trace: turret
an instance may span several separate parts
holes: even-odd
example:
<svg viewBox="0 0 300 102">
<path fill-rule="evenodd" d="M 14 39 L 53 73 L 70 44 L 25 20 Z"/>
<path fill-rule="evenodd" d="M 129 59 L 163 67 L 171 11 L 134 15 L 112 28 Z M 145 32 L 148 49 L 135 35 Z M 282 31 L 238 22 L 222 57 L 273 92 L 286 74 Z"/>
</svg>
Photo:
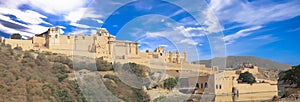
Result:
<svg viewBox="0 0 300 102">
<path fill-rule="evenodd" d="M 169 62 L 172 63 L 173 61 L 173 52 L 171 51 L 169 51 Z"/>
<path fill-rule="evenodd" d="M 186 62 L 187 62 L 187 52 L 184 52 L 184 56 L 183 61 Z"/>
<path fill-rule="evenodd" d="M 180 54 L 177 50 L 176 52 L 176 63 L 181 63 L 180 60 Z"/>
<path fill-rule="evenodd" d="M 59 38 L 61 34 L 60 29 L 61 31 L 60 27 L 56 26 L 58 27 L 50 28 L 48 30 L 46 36 L 46 48 L 47 46 L 50 50 L 51 49 L 51 45 L 59 44 L 60 43 Z"/>
<path fill-rule="evenodd" d="M 110 36 L 109 31 L 108 33 L 107 29 L 103 28 L 98 28 L 97 31 L 97 35 L 102 36 Z"/>
</svg>

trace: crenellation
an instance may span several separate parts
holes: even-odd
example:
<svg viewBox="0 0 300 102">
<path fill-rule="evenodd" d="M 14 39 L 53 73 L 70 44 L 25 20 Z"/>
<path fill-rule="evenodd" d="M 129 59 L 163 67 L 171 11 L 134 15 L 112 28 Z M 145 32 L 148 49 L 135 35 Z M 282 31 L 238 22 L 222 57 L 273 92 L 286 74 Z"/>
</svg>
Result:
<svg viewBox="0 0 300 102">
<path fill-rule="evenodd" d="M 167 66 L 169 71 L 173 70 L 180 74 L 185 73 L 189 74 L 194 71 L 197 72 L 201 72 L 201 75 L 195 76 L 187 76 L 186 78 L 182 78 L 179 80 L 189 83 L 183 87 L 190 87 L 195 88 L 196 85 L 195 93 L 205 93 L 219 95 L 228 94 L 232 94 L 232 92 L 238 91 L 241 93 L 247 93 L 251 92 L 246 87 L 253 89 L 260 89 L 256 92 L 260 92 L 277 91 L 277 86 L 273 85 L 274 83 L 270 81 L 263 79 L 258 79 L 269 83 L 254 83 L 253 85 L 242 83 L 238 83 L 237 79 L 239 76 L 239 74 L 247 71 L 253 74 L 259 74 L 258 67 L 254 65 L 248 63 L 241 65 L 241 68 L 237 70 L 221 70 L 216 66 L 210 68 L 206 68 L 205 65 L 196 65 L 188 63 L 187 57 L 188 53 L 186 52 L 181 53 L 178 51 L 175 52 L 171 51 L 167 52 L 165 48 L 159 47 L 152 51 L 147 50 L 144 52 L 139 51 L 139 43 L 130 41 L 115 40 L 117 39 L 114 36 L 110 35 L 108 31 L 104 28 L 99 28 L 96 33 L 90 36 L 86 36 L 80 35 L 78 36 L 62 35 L 59 27 L 53 27 L 55 28 L 50 28 L 45 32 L 41 34 L 38 34 L 26 40 L 16 39 L 6 39 L 3 37 L 0 38 L 0 42 L 6 44 L 10 44 L 12 48 L 17 47 L 21 47 L 25 50 L 32 50 L 47 51 L 55 53 L 59 53 L 69 55 L 78 55 L 87 56 L 92 55 L 92 57 L 99 58 L 108 61 L 112 63 L 117 60 L 124 63 L 129 62 L 133 62 L 139 64 L 150 66 L 150 64 L 157 64 L 154 62 L 160 62 L 156 66 L 163 63 Z M 190 69 L 186 69 L 186 71 L 182 70 L 182 66 Z"/>
<path fill-rule="evenodd" d="M 19 46 L 23 47 L 24 50 L 29 50 L 33 49 L 34 50 L 47 51 L 69 55 L 74 54 L 74 51 L 82 51 L 93 54 L 98 58 L 102 58 L 108 61 L 112 61 L 114 59 L 119 58 L 128 60 L 129 62 L 144 63 L 153 59 L 161 59 L 168 63 L 172 63 L 179 64 L 183 62 L 187 62 L 186 52 L 182 54 L 177 51 L 174 55 L 171 50 L 168 54 L 164 48 L 158 47 L 152 53 L 151 51 L 145 52 L 140 52 L 139 47 L 139 43 L 130 41 L 116 40 L 116 38 L 110 34 L 105 28 L 99 28 L 96 33 L 90 36 L 80 35 L 73 36 L 67 35 L 62 35 L 59 27 L 53 27 L 44 32 L 45 33 L 38 34 L 26 40 L 16 39 L 8 39 L 0 38 L 1 42 L 5 42 L 6 44 L 10 44 L 14 47 Z"/>
</svg>

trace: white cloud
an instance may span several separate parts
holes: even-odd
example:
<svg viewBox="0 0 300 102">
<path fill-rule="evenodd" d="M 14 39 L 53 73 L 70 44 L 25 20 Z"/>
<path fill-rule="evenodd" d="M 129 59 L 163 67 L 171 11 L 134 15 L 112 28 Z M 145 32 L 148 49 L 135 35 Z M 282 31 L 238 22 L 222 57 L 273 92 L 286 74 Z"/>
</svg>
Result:
<svg viewBox="0 0 300 102">
<path fill-rule="evenodd" d="M 253 32 L 251 31 L 255 31 L 258 30 L 262 28 L 262 26 L 255 26 L 250 28 L 244 29 L 243 29 L 239 31 L 234 34 L 226 35 L 228 36 L 223 37 L 223 41 L 224 40 L 226 44 L 231 44 L 237 39 L 241 37 L 245 37 L 251 34 Z"/>
<path fill-rule="evenodd" d="M 49 13 L 57 15 L 58 14 L 65 14 L 71 12 L 69 11 L 74 11 L 78 8 L 79 8 L 87 6 L 87 4 L 91 2 L 91 0 L 28 0 L 28 4 L 32 6 L 42 10 Z"/>
<path fill-rule="evenodd" d="M 26 25 L 12 20 L 8 17 L 3 15 L 0 15 L 0 19 L 8 22 L 22 26 L 26 26 Z"/>
<path fill-rule="evenodd" d="M 271 40 L 276 41 L 278 38 L 275 37 L 270 34 L 268 35 L 264 35 L 253 38 L 252 40 L 262 40 L 266 41 L 267 40 Z"/>
<path fill-rule="evenodd" d="M 5 0 L 7 1 L 0 1 L 1 8 L 2 7 L 4 7 L 8 8 L 17 9 L 19 6 L 24 5 L 29 5 L 33 8 L 38 9 L 51 14 L 57 15 L 66 14 L 79 8 L 83 7 L 87 7 L 88 4 L 92 2 L 92 0 L 26 0 L 10 1 Z"/>
<path fill-rule="evenodd" d="M 1 24 L 0 25 L 0 31 L 10 34 L 17 33 L 21 34 L 23 37 L 24 38 L 26 38 L 31 36 L 34 34 L 31 33 L 19 31 L 11 28 L 6 27 Z"/>
<path fill-rule="evenodd" d="M 291 29 L 286 32 L 292 32 L 299 31 L 300 29 L 300 27 L 292 29 Z"/>
<path fill-rule="evenodd" d="M 168 47 L 168 45 L 159 45 L 159 47 Z"/>
<path fill-rule="evenodd" d="M 44 32 L 48 30 L 49 28 L 50 27 L 46 27 L 38 25 L 27 25 L 27 26 L 29 29 L 25 31 L 30 32 L 34 34 L 39 34 Z"/>
<path fill-rule="evenodd" d="M 88 33 L 89 32 L 91 31 L 85 29 L 85 30 L 78 29 L 74 31 L 67 34 L 74 35 L 84 35 Z"/>
<path fill-rule="evenodd" d="M 292 18 L 300 15 L 300 2 L 297 0 L 281 3 L 276 3 L 269 1 L 259 1 L 261 0 L 251 2 L 240 0 L 211 0 L 210 4 L 209 4 L 212 9 L 223 23 L 230 23 L 235 22 L 243 24 L 240 26 L 246 26 L 261 25 L 266 24 L 270 22 L 280 21 L 290 19 Z"/>
<path fill-rule="evenodd" d="M 91 19 L 93 20 L 100 24 L 103 24 L 104 22 L 102 20 L 98 19 Z"/>
<path fill-rule="evenodd" d="M 80 24 L 72 22 L 71 21 L 70 25 L 80 28 L 95 28 L 87 25 L 81 24 Z"/>
<path fill-rule="evenodd" d="M 179 9 L 181 10 L 178 10 L 172 14 L 168 16 L 171 17 L 172 17 L 184 12 L 186 11 L 183 9 Z"/>
<path fill-rule="evenodd" d="M 146 32 L 145 36 L 146 35 L 148 37 L 167 37 L 169 33 L 165 31 L 161 31 L 163 32 Z"/>
<path fill-rule="evenodd" d="M 51 24 L 43 20 L 42 18 L 47 18 L 47 17 L 37 12 L 30 10 L 22 11 L 18 9 L 12 9 L 0 7 L 0 14 L 2 15 L 6 14 L 4 15 L 12 15 L 16 16 L 18 20 L 31 24 L 40 24 L 44 23 L 45 24 L 51 25 Z"/>
<path fill-rule="evenodd" d="M 190 37 L 190 35 L 186 30 L 184 26 L 179 26 L 174 28 L 176 29 L 174 30 L 178 31 L 186 37 Z"/>
<path fill-rule="evenodd" d="M 213 33 L 217 33 L 222 31 L 223 30 L 223 26 L 220 25 L 218 20 L 216 16 L 215 16 L 210 8 L 208 8 L 204 11 L 203 12 L 205 15 L 204 25 L 208 27 L 205 27 L 205 29 L 208 34 Z"/>
<path fill-rule="evenodd" d="M 0 25 L 2 26 L 0 30 L 8 34 L 19 33 L 24 37 L 22 38 L 27 38 L 33 36 L 33 35 L 41 33 L 47 30 L 49 28 L 44 26 L 38 25 L 41 24 L 45 24 L 52 25 L 41 18 L 48 18 L 45 16 L 40 14 L 40 13 L 30 10 L 23 11 L 16 9 L 11 9 L 0 7 L 0 19 L 7 22 L 24 27 L 24 29 L 19 29 L 11 28 L 7 27 L 2 24 Z M 3 15 L 14 15 L 17 19 L 26 23 L 28 23 L 29 24 L 25 24 L 17 22 L 6 16 Z"/>
<path fill-rule="evenodd" d="M 179 32 L 185 37 L 200 37 L 205 36 L 204 31 L 205 33 L 205 28 L 201 27 L 190 27 L 178 26 L 173 29 Z"/>
<path fill-rule="evenodd" d="M 89 18 L 101 18 L 104 16 L 97 14 L 94 13 L 96 12 L 92 9 L 84 8 L 79 8 L 75 10 L 70 12 L 65 16 L 64 17 L 67 21 L 76 22 L 77 22 L 82 19 Z"/>
<path fill-rule="evenodd" d="M 184 39 L 179 42 L 179 43 L 186 44 L 195 45 L 199 44 L 198 43 L 191 39 Z"/>
<path fill-rule="evenodd" d="M 192 31 L 199 30 L 201 31 L 206 30 L 202 27 L 186 27 L 185 30 L 189 32 Z"/>
</svg>

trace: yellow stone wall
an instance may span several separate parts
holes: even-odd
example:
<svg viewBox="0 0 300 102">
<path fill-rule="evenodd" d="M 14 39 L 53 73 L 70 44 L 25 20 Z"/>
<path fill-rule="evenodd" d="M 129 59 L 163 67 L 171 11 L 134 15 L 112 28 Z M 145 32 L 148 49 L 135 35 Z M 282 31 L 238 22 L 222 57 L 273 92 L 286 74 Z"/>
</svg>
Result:
<svg viewBox="0 0 300 102">
<path fill-rule="evenodd" d="M 26 40 L 12 39 L 5 39 L 4 42 L 6 44 L 10 44 L 12 48 L 19 47 L 17 46 L 22 47 L 23 50 L 28 50 L 33 49 L 33 45 L 31 40 Z"/>
<path fill-rule="evenodd" d="M 248 71 L 250 73 L 254 74 L 258 74 L 259 73 L 258 68 L 257 66 L 253 66 L 253 68 L 243 68 L 243 70 L 241 72 L 243 73 Z"/>
</svg>

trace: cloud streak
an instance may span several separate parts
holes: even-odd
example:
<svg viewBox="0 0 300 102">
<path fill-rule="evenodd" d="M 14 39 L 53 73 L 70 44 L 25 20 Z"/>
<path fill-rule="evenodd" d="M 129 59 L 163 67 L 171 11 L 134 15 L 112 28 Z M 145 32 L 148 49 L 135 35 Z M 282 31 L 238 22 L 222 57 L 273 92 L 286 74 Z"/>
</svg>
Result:
<svg viewBox="0 0 300 102">
<path fill-rule="evenodd" d="M 224 37 L 223 40 L 224 40 L 226 44 L 232 44 L 236 40 L 242 37 L 245 37 L 249 35 L 254 31 L 258 30 L 262 28 L 262 26 L 255 26 L 253 27 L 248 28 L 244 29 L 243 29 L 239 31 L 234 34 L 231 34 Z"/>
</svg>

